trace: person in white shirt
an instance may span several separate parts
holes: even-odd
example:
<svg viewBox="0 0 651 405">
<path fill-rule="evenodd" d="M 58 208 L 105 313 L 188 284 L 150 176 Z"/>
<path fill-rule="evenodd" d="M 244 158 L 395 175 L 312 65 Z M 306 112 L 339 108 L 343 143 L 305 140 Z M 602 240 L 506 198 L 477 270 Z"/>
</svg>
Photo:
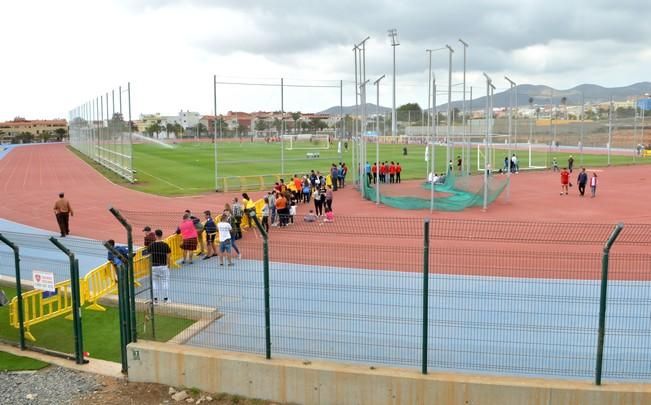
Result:
<svg viewBox="0 0 651 405">
<path fill-rule="evenodd" d="M 230 224 L 226 215 L 222 215 L 220 222 L 217 226 L 219 235 L 219 242 L 220 240 L 219 249 L 220 265 L 224 265 L 224 256 L 227 256 L 228 265 L 232 267 L 233 263 L 231 257 L 231 232 L 232 228 Z"/>
</svg>

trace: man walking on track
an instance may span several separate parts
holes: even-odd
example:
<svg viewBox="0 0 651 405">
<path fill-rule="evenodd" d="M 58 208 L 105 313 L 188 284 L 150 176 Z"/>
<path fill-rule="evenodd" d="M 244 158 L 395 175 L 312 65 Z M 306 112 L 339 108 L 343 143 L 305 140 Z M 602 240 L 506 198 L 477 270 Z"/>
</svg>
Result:
<svg viewBox="0 0 651 405">
<path fill-rule="evenodd" d="M 578 176 L 577 181 L 578 185 L 578 189 L 580 193 L 580 196 L 584 196 L 586 186 L 588 178 L 585 168 L 581 168 L 581 171 Z"/>
<path fill-rule="evenodd" d="M 60 230 L 60 236 L 64 237 L 69 234 L 69 216 L 74 216 L 74 214 L 70 204 L 68 200 L 64 198 L 64 193 L 59 193 L 59 199 L 55 203 L 54 210 L 56 217 Z"/>
<path fill-rule="evenodd" d="M 572 155 L 569 155 L 568 162 L 568 166 L 570 174 L 571 172 L 572 174 L 573 170 L 574 159 Z"/>
<path fill-rule="evenodd" d="M 565 195 L 569 194 L 568 193 L 569 177 L 570 174 L 567 170 L 567 168 L 563 168 L 560 174 L 561 180 L 561 191 L 560 195 L 566 194 Z"/>
</svg>

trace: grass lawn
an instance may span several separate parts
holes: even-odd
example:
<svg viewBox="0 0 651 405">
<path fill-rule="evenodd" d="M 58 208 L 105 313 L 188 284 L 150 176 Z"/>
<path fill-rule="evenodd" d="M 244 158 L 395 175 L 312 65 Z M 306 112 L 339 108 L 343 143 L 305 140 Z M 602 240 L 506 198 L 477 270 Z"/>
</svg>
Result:
<svg viewBox="0 0 651 405">
<path fill-rule="evenodd" d="M 49 365 L 46 363 L 26 357 L 16 356 L 12 354 L 0 351 L 0 372 L 7 371 L 35 370 L 39 370 Z"/>
<path fill-rule="evenodd" d="M 212 143 L 179 143 L 171 149 L 152 144 L 137 144 L 133 146 L 134 166 L 138 183 L 132 187 L 145 192 L 162 195 L 188 195 L 214 191 L 215 186 L 214 171 L 214 152 Z M 218 143 L 218 177 L 271 175 L 281 173 L 281 144 L 249 143 L 237 141 Z M 400 161 L 403 168 L 402 179 L 422 179 L 426 178 L 427 164 L 424 159 L 425 145 L 408 145 L 408 155 L 404 156 L 402 150 L 404 145 L 381 144 L 380 149 L 380 160 Z M 326 172 L 331 163 L 340 161 L 335 144 L 327 150 L 320 150 L 320 159 L 306 159 L 306 153 L 311 150 L 283 150 L 286 175 L 307 173 L 312 169 Z M 565 166 L 570 153 L 561 152 L 536 151 L 532 153 L 532 166 L 544 166 L 551 167 L 551 158 L 556 157 L 561 167 Z M 574 153 L 575 166 L 583 165 L 589 168 L 607 166 L 607 156 L 603 154 L 585 154 L 581 156 Z M 436 172 L 444 172 L 446 167 L 446 147 L 436 146 Z M 634 161 L 631 155 L 624 156 L 612 154 L 611 165 L 632 164 Z M 521 169 L 529 167 L 528 151 L 519 151 L 518 155 Z M 495 168 L 501 168 L 506 151 L 497 150 L 495 154 Z M 471 150 L 471 162 L 473 170 L 477 170 L 477 145 L 472 145 Z M 343 152 L 341 160 L 345 161 L 352 171 L 352 149 Z M 368 145 L 369 160 L 375 159 L 375 145 Z M 458 146 L 452 153 L 453 160 L 462 151 Z M 233 181 L 232 191 L 238 190 L 239 181 Z M 259 183 L 256 177 L 252 183 Z"/>
<path fill-rule="evenodd" d="M 95 358 L 117 362 L 120 362 L 120 349 L 119 316 L 117 308 L 107 307 L 107 312 L 99 312 L 87 310 L 82 311 L 84 343 L 84 350 L 89 352 L 91 358 Z M 72 322 L 67 320 L 62 316 L 31 327 L 31 332 L 37 340 L 33 343 L 27 340 L 27 344 L 67 353 L 73 353 L 74 341 Z M 167 341 L 187 327 L 195 321 L 185 319 L 156 315 L 156 341 Z M 18 329 L 9 326 L 8 315 L 8 307 L 0 307 L 0 338 L 18 343 L 19 337 Z M 142 339 L 151 339 L 151 328 L 147 327 L 147 333 L 143 333 L 142 326 L 139 321 L 138 337 Z M 10 300 L 16 295 L 13 288 L 0 286 Z"/>
</svg>

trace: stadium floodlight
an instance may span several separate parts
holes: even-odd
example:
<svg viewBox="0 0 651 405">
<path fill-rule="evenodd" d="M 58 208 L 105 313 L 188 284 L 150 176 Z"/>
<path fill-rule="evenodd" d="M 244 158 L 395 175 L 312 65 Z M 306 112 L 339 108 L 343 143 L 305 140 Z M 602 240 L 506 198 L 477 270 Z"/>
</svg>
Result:
<svg viewBox="0 0 651 405">
<path fill-rule="evenodd" d="M 397 136 L 397 128 L 396 105 L 396 47 L 400 45 L 398 37 L 397 29 L 393 28 L 388 30 L 388 35 L 391 39 L 391 45 L 393 49 L 393 74 L 392 107 L 392 127 L 391 136 Z"/>
<path fill-rule="evenodd" d="M 487 200 L 488 192 L 488 181 L 489 171 L 492 169 L 489 165 L 488 157 L 490 153 L 489 148 L 490 124 L 489 126 L 491 111 L 491 102 L 490 97 L 492 88 L 495 88 L 492 84 L 492 79 L 483 71 L 483 75 L 486 79 L 486 112 L 485 116 L 486 128 L 485 146 L 484 163 L 484 182 L 483 211 L 487 210 L 487 206 L 488 202 Z"/>
<path fill-rule="evenodd" d="M 380 81 L 387 75 L 383 75 L 380 77 L 373 83 L 376 87 L 376 149 L 376 171 L 378 180 L 376 183 L 376 204 L 379 205 L 380 203 L 380 183 L 379 170 L 380 166 L 379 151 L 380 136 L 379 131 L 379 107 L 380 103 L 379 98 L 379 87 Z"/>
</svg>

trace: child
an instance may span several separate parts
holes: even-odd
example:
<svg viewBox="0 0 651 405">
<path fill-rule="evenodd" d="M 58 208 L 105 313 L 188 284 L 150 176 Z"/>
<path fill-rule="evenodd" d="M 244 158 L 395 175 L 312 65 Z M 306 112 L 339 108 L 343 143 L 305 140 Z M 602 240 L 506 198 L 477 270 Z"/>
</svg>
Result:
<svg viewBox="0 0 651 405">
<path fill-rule="evenodd" d="M 596 196 L 597 180 L 597 175 L 594 171 L 593 174 L 590 180 L 591 194 L 591 198 L 593 198 Z"/>
<path fill-rule="evenodd" d="M 308 215 L 307 213 L 304 217 L 304 222 L 316 222 L 317 218 L 317 217 L 313 210 L 309 210 Z"/>
<path fill-rule="evenodd" d="M 324 222 L 334 222 L 334 214 L 331 208 L 327 207 L 326 206 L 325 213 L 325 217 Z"/>
<path fill-rule="evenodd" d="M 294 200 L 293 199 L 289 210 L 290 217 L 289 218 L 291 224 L 295 223 L 294 222 L 294 217 L 296 214 L 296 204 Z"/>
</svg>

